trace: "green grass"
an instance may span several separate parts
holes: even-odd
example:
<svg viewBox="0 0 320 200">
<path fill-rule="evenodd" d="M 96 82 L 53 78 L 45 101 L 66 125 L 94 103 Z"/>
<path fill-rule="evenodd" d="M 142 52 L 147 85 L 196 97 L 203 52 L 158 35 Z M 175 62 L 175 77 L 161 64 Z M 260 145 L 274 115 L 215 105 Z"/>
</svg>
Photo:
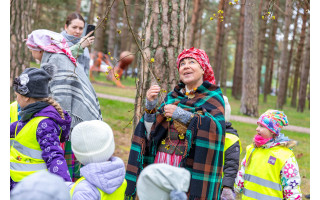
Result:
<svg viewBox="0 0 320 200">
<path fill-rule="evenodd" d="M 134 104 L 121 102 L 119 101 L 98 98 L 103 118 L 103 120 L 107 122 L 113 130 L 117 130 L 123 132 L 125 128 L 126 131 L 130 130 L 128 129 L 132 130 L 132 126 L 133 125 L 129 124 L 132 119 L 134 110 Z"/>
<path fill-rule="evenodd" d="M 297 112 L 297 109 L 290 106 L 291 99 L 289 97 L 287 100 L 287 104 L 283 107 L 282 111 L 287 115 L 290 126 L 291 125 L 299 126 L 304 127 L 310 127 L 310 110 L 306 108 L 304 112 L 303 113 Z M 276 109 L 277 96 L 273 96 L 269 95 L 267 99 L 267 103 L 263 103 L 263 94 L 260 94 L 259 99 L 259 107 L 258 105 L 259 116 L 267 110 L 270 109 Z M 240 112 L 241 101 L 240 100 L 236 100 L 231 94 L 232 91 L 229 87 L 225 95 L 228 97 L 229 103 L 231 107 L 231 114 L 234 115 L 239 115 L 246 116 L 241 113 Z"/>
<path fill-rule="evenodd" d="M 130 98 L 135 98 L 136 94 L 136 89 L 130 88 L 119 88 L 114 86 L 108 85 L 110 86 L 98 84 L 96 83 L 94 83 L 92 84 L 94 88 L 97 93 L 101 93 L 106 94 L 118 96 Z"/>
<path fill-rule="evenodd" d="M 299 166 L 299 170 L 302 182 L 301 187 L 302 193 L 305 194 L 309 194 L 310 192 L 310 136 L 311 135 L 302 133 L 287 131 L 283 131 L 283 133 L 291 139 L 298 141 L 298 146 L 294 147 L 293 151 L 297 159 L 298 164 Z M 242 151 L 241 155 L 240 156 L 240 162 L 244 158 L 246 146 L 252 143 L 253 138 L 256 133 L 255 128 L 256 130 L 256 125 L 239 122 L 232 121 L 232 126 L 238 131 L 241 143 Z M 239 197 L 236 199 L 240 199 Z"/>
</svg>

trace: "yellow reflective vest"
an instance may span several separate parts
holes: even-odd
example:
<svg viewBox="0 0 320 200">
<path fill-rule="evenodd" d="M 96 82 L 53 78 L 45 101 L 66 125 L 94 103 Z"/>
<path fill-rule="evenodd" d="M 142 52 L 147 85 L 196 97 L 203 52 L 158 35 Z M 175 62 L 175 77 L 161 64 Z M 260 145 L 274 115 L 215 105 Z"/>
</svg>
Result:
<svg viewBox="0 0 320 200">
<path fill-rule="evenodd" d="M 23 178 L 36 172 L 42 170 L 47 170 L 46 164 L 42 157 L 42 151 L 36 137 L 36 132 L 39 122 L 49 117 L 35 117 L 28 122 L 20 131 L 17 136 L 17 132 L 18 122 L 15 131 L 15 138 L 10 138 L 10 175 L 11 179 L 16 182 L 20 182 Z M 60 129 L 60 136 L 61 134 L 61 127 Z"/>
<path fill-rule="evenodd" d="M 244 186 L 243 191 L 242 200 L 251 200 L 255 199 L 262 200 L 283 200 L 283 189 L 281 183 L 280 176 L 280 172 L 286 162 L 293 153 L 290 149 L 282 146 L 277 146 L 270 148 L 256 148 L 252 145 L 248 145 L 246 151 L 246 160 L 248 165 L 245 169 L 244 180 Z M 248 161 L 250 154 L 252 154 L 250 160 Z"/>
<path fill-rule="evenodd" d="M 242 151 L 241 143 L 239 138 L 238 136 L 231 133 L 226 133 L 225 136 L 225 143 L 224 147 L 223 160 L 223 167 L 225 163 L 225 153 L 228 148 L 229 148 L 238 141 L 239 141 L 240 150 L 239 157 Z M 223 178 L 224 174 L 222 171 L 222 176 Z"/>
<path fill-rule="evenodd" d="M 111 194 L 106 193 L 100 189 L 98 188 L 97 188 L 100 193 L 100 200 L 123 200 L 125 197 L 125 191 L 127 187 L 127 182 L 125 178 L 121 186 Z M 71 198 L 71 200 L 76 186 L 77 185 L 82 181 L 86 179 L 84 177 L 80 177 L 82 178 L 78 179 L 72 187 L 70 191 Z"/>
<path fill-rule="evenodd" d="M 12 123 L 18 121 L 18 105 L 17 101 L 14 101 L 14 102 L 10 104 L 10 123 Z"/>
</svg>

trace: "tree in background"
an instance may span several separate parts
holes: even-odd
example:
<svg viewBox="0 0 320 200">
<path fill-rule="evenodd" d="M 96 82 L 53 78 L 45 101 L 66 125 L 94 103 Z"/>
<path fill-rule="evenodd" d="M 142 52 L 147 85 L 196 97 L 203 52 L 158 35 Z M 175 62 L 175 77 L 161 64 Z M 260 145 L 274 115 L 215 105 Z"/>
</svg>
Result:
<svg viewBox="0 0 320 200">
<path fill-rule="evenodd" d="M 201 8 L 202 0 L 193 0 L 193 10 L 192 15 L 190 28 L 188 32 L 190 33 L 187 35 L 188 41 L 186 48 L 194 47 L 195 46 L 196 34 L 198 32 L 199 28 L 199 21 L 201 21 Z M 199 48 L 198 46 L 197 48 Z"/>
<path fill-rule="evenodd" d="M 108 20 L 108 29 L 109 27 L 108 34 L 108 52 L 111 52 L 111 55 L 115 57 L 117 57 L 118 53 L 114 50 L 118 50 L 115 48 L 117 44 L 117 39 L 116 34 L 119 34 L 120 29 L 117 29 L 118 13 L 118 2 L 119 1 L 115 0 L 111 8 L 110 16 Z"/>
<path fill-rule="evenodd" d="M 301 64 L 303 53 L 304 46 L 305 40 L 306 28 L 306 24 L 308 19 L 308 15 L 306 9 L 302 9 L 304 10 L 304 13 L 302 17 L 303 20 L 301 30 L 300 36 L 300 40 L 299 42 L 296 56 L 294 60 L 295 62 L 295 69 L 293 87 L 292 92 L 291 105 L 292 107 L 296 107 L 296 103 L 298 90 L 299 86 L 298 85 L 300 72 Z"/>
<path fill-rule="evenodd" d="M 103 17 L 106 11 L 107 4 L 106 0 L 98 0 L 98 14 L 97 18 L 99 18 L 99 19 L 98 23 L 102 23 L 102 28 L 100 28 L 96 30 L 94 36 L 95 34 L 95 39 L 94 50 L 100 52 L 104 52 L 104 48 L 105 32 L 106 25 L 107 20 L 103 19 Z"/>
<path fill-rule="evenodd" d="M 257 66 L 258 56 L 257 52 L 258 46 L 258 17 L 257 19 L 258 13 L 258 6 L 254 0 L 246 0 L 246 6 L 244 20 L 245 18 L 244 29 L 244 42 L 243 73 L 242 90 L 242 94 L 240 112 L 246 115 L 258 117 L 258 93 L 256 85 L 257 81 Z"/>
<path fill-rule="evenodd" d="M 240 99 L 240 98 L 242 94 L 242 68 L 243 48 L 244 28 L 244 22 L 245 4 L 243 3 L 241 4 L 239 22 L 239 26 L 237 34 L 237 41 L 236 46 L 235 61 L 233 77 L 232 96 L 236 98 L 236 99 Z"/>
<path fill-rule="evenodd" d="M 274 58 L 276 42 L 276 37 L 278 21 L 278 9 L 274 8 L 273 9 L 273 16 L 275 16 L 275 18 L 273 22 L 272 23 L 272 29 L 269 37 L 271 37 L 271 42 L 269 42 L 268 47 L 267 55 L 266 60 L 266 66 L 264 82 L 264 102 L 267 102 L 267 95 L 270 94 L 271 90 L 272 76 L 273 67 L 274 63 Z M 279 0 L 276 0 L 275 2 L 275 6 L 279 5 Z"/>
<path fill-rule="evenodd" d="M 33 1 L 31 0 L 27 1 L 23 0 L 14 0 L 10 5 L 10 41 L 11 39 L 10 46 L 10 101 L 14 101 L 14 93 L 12 85 L 14 78 L 21 74 L 25 68 L 29 67 L 30 63 L 30 55 L 29 50 L 26 45 L 24 39 L 26 39 L 33 29 L 31 29 L 32 9 Z"/>
<path fill-rule="evenodd" d="M 291 22 L 291 18 L 292 8 L 291 9 L 292 4 L 292 0 L 286 0 L 285 18 L 284 31 L 284 37 L 282 47 L 280 62 L 280 67 L 279 84 L 279 89 L 277 101 L 277 107 L 278 109 L 282 109 L 284 104 L 285 95 L 285 77 L 288 69 L 287 65 L 288 61 L 287 62 L 288 56 L 288 43 L 289 27 Z"/>
<path fill-rule="evenodd" d="M 310 67 L 310 23 L 308 27 L 308 32 L 306 40 L 307 43 L 306 44 L 305 54 L 303 59 L 301 75 L 300 80 L 299 97 L 299 101 L 297 109 L 298 112 L 303 112 L 305 107 L 305 103 L 307 96 L 306 96 L 308 88 L 308 83 Z"/>
<path fill-rule="evenodd" d="M 163 89 L 167 91 L 171 91 L 178 81 L 177 76 L 176 60 L 177 56 L 186 46 L 186 35 L 187 13 L 188 7 L 187 0 L 183 0 L 178 2 L 174 1 L 170 2 L 166 1 L 157 1 L 145 0 L 145 12 L 143 28 L 144 34 L 144 42 L 142 42 L 143 54 L 142 54 L 139 72 L 139 80 L 137 84 L 137 92 L 135 102 L 134 126 L 138 122 L 141 117 L 143 112 L 144 102 L 146 96 L 146 92 L 150 86 L 157 83 Z M 154 74 L 149 70 L 153 70 Z"/>
</svg>

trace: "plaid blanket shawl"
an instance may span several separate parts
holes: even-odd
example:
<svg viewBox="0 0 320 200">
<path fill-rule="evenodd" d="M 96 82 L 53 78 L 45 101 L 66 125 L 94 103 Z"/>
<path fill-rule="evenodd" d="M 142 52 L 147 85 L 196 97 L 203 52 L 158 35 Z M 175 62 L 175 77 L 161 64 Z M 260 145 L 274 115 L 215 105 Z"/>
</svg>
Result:
<svg viewBox="0 0 320 200">
<path fill-rule="evenodd" d="M 180 91 L 184 86 L 183 82 L 178 84 L 173 91 L 168 94 L 164 100 L 166 104 L 175 104 L 182 108 L 195 114 L 188 126 L 186 137 L 188 141 L 187 152 L 179 165 L 189 170 L 191 174 L 191 180 L 188 195 L 190 199 L 220 199 L 223 165 L 223 155 L 225 135 L 224 102 L 220 88 L 206 81 L 197 89 L 195 98 L 189 99 Z M 149 141 L 146 137 L 146 131 L 143 116 L 137 126 L 134 133 L 125 177 L 128 183 L 126 191 L 126 199 L 132 199 L 136 194 L 136 181 L 141 171 L 146 165 L 154 163 L 154 159 L 159 145 L 162 139 L 166 137 L 168 132 L 168 123 L 163 113 L 164 102 L 158 109 L 156 115 L 156 120 L 152 126 Z M 204 114 L 197 114 L 197 111 L 202 111 Z"/>
</svg>

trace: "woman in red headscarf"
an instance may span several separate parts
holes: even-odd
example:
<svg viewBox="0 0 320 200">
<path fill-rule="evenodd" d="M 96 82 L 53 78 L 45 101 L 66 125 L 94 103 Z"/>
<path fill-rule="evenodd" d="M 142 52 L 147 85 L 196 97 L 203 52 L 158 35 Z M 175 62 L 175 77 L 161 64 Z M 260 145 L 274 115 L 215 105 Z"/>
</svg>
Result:
<svg viewBox="0 0 320 200">
<path fill-rule="evenodd" d="M 135 195 L 136 181 L 143 167 L 152 163 L 163 163 L 188 169 L 191 173 L 190 187 L 188 193 L 188 199 L 220 199 L 220 194 L 225 131 L 224 104 L 222 93 L 219 87 L 215 85 L 215 81 L 214 74 L 207 55 L 204 50 L 193 48 L 182 50 L 177 59 L 177 66 L 180 78 L 180 82 L 165 98 L 160 107 L 156 109 L 157 97 L 160 91 L 160 87 L 156 85 L 151 86 L 146 95 L 146 112 L 136 127 L 132 142 L 127 168 L 126 177 L 128 183 L 126 194 L 128 199 Z"/>
</svg>

